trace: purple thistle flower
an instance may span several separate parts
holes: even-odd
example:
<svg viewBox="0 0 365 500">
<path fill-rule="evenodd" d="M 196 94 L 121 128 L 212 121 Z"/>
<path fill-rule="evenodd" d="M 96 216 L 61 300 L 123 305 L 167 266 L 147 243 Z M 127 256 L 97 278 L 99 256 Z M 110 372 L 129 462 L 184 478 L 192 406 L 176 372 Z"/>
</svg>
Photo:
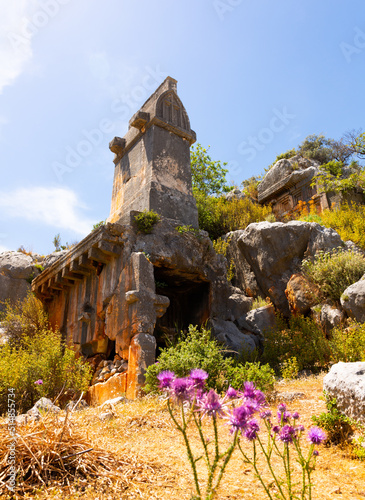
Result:
<svg viewBox="0 0 365 500">
<path fill-rule="evenodd" d="M 300 417 L 299 413 L 298 412 L 294 412 L 292 415 L 292 417 L 294 420 L 298 420 Z"/>
<path fill-rule="evenodd" d="M 256 390 L 255 386 L 253 382 L 245 382 L 244 385 L 244 389 L 243 396 L 247 398 L 254 399 L 255 397 L 255 390 Z"/>
<path fill-rule="evenodd" d="M 42 385 L 43 383 L 43 381 L 44 380 L 40 379 L 34 382 L 34 383 L 38 385 Z"/>
<path fill-rule="evenodd" d="M 160 390 L 164 390 L 172 388 L 171 387 L 171 385 L 175 377 L 175 374 L 171 371 L 166 370 L 168 371 L 163 371 L 158 374 L 157 377 L 160 383 L 159 386 Z"/>
<path fill-rule="evenodd" d="M 300 425 L 295 428 L 295 429 L 297 433 L 302 432 L 303 432 L 305 428 L 304 427 L 303 425 Z"/>
<path fill-rule="evenodd" d="M 230 432 L 233 433 L 239 431 L 241 431 L 246 428 L 248 420 L 249 415 L 247 414 L 247 410 L 245 406 L 239 406 L 241 407 L 234 408 L 230 411 L 227 417 L 228 421 L 228 423 L 231 427 Z"/>
<path fill-rule="evenodd" d="M 210 389 L 210 391 L 202 396 L 202 397 L 199 401 L 199 408 L 202 412 L 203 416 L 206 415 L 215 417 L 219 415 L 224 416 L 224 406 L 222 403 L 222 401 L 218 395 L 214 390 L 215 389 Z"/>
<path fill-rule="evenodd" d="M 282 412 L 286 411 L 287 408 L 285 403 L 280 403 L 278 406 L 278 411 L 282 413 Z"/>
<path fill-rule="evenodd" d="M 293 437 L 296 435 L 295 430 L 292 426 L 288 425 L 285 425 L 281 430 L 279 436 L 279 438 L 282 442 L 287 443 L 292 443 L 293 441 Z"/>
<path fill-rule="evenodd" d="M 264 410 L 262 413 L 261 411 L 260 418 L 264 420 L 266 419 L 269 419 L 272 415 L 271 411 L 269 410 Z"/>
<path fill-rule="evenodd" d="M 256 439 L 259 428 L 260 430 L 258 423 L 256 419 L 252 419 L 252 420 L 248 422 L 247 427 L 244 433 L 245 437 L 250 441 Z"/>
<path fill-rule="evenodd" d="M 288 423 L 289 419 L 290 419 L 291 415 L 290 413 L 284 410 L 283 412 L 278 411 L 277 414 L 278 421 L 281 423 Z"/>
<path fill-rule="evenodd" d="M 203 389 L 205 385 L 206 380 L 209 376 L 208 373 L 201 369 L 193 369 L 191 372 L 189 377 L 193 384 L 195 388 L 199 389 Z"/>
<path fill-rule="evenodd" d="M 230 386 L 227 391 L 226 393 L 226 397 L 229 399 L 233 399 L 237 398 L 238 394 L 238 393 L 234 388 Z"/>
<path fill-rule="evenodd" d="M 278 426 L 273 426 L 272 429 L 274 433 L 279 433 L 280 431 L 280 427 Z"/>
<path fill-rule="evenodd" d="M 173 380 L 171 385 L 171 389 L 174 399 L 178 402 L 190 401 L 191 397 L 192 387 L 190 378 L 184 377 L 186 378 L 177 378 Z"/>
<path fill-rule="evenodd" d="M 327 438 L 326 434 L 323 430 L 318 427 L 314 426 L 308 432 L 307 439 L 313 444 L 320 444 Z"/>
<path fill-rule="evenodd" d="M 319 454 L 318 450 L 314 450 L 313 453 L 314 456 L 318 456 Z"/>
</svg>

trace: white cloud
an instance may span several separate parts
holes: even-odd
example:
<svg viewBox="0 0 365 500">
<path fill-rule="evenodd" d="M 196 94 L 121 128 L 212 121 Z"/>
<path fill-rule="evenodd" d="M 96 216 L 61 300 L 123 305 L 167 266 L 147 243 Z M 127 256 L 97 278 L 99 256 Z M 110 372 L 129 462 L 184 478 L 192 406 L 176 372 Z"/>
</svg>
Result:
<svg viewBox="0 0 365 500">
<path fill-rule="evenodd" d="M 89 233 L 93 224 L 92 220 L 85 217 L 79 212 L 87 207 L 78 200 L 76 193 L 69 189 L 63 188 L 54 188 L 36 187 L 34 188 L 20 188 L 10 192 L 0 192 L 0 208 L 3 216 L 8 217 L 18 217 L 35 222 L 39 222 L 62 229 L 71 230 L 80 235 L 85 235 Z"/>
<path fill-rule="evenodd" d="M 0 253 L 5 252 L 9 250 L 8 248 L 2 245 L 0 245 Z"/>
<path fill-rule="evenodd" d="M 40 11 L 41 5 L 40 0 L 18 0 L 14 1 L 4 0 L 0 0 L 0 95 L 5 86 L 11 85 L 14 81 L 22 72 L 31 59 L 33 54 L 32 49 L 32 38 L 37 33 L 37 28 L 34 24 L 34 20 L 41 23 L 41 18 L 36 17 Z"/>
</svg>

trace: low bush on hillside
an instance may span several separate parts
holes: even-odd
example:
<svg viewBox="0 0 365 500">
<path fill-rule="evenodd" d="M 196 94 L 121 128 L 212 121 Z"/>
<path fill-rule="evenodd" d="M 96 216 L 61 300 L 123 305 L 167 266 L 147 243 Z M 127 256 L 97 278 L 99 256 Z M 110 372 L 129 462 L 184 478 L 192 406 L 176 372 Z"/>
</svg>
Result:
<svg viewBox="0 0 365 500">
<path fill-rule="evenodd" d="M 228 200 L 223 196 L 218 197 L 206 196 L 198 191 L 195 195 L 197 203 L 200 229 L 207 231 L 212 239 L 216 239 L 229 232 L 240 229 L 244 229 L 251 223 L 267 220 L 274 221 L 275 219 L 272 213 L 271 207 L 258 204 L 252 201 L 248 198 Z"/>
<path fill-rule="evenodd" d="M 365 361 L 365 324 L 351 321 L 349 326 L 345 329 L 338 327 L 332 330 L 329 342 L 334 361 L 352 362 Z"/>
<path fill-rule="evenodd" d="M 30 293 L 24 300 L 12 305 L 8 302 L 4 313 L 2 326 L 9 338 L 8 342 L 0 347 L 0 414 L 7 413 L 8 393 L 9 389 L 14 390 L 17 414 L 26 411 L 41 397 L 55 398 L 62 389 L 71 393 L 76 393 L 86 390 L 91 377 L 90 367 L 80 359 L 76 359 L 76 353 L 63 342 L 61 334 L 52 330 L 49 325 L 48 318 L 41 302 Z"/>
<path fill-rule="evenodd" d="M 60 393 L 62 389 L 70 394 L 74 394 L 87 389 L 91 376 L 90 367 L 80 359 L 76 359 L 76 353 L 62 342 L 61 333 L 50 330 L 43 330 L 30 337 L 25 335 L 20 346 L 13 346 L 6 344 L 0 348 L 1 363 L 0 368 L 0 414 L 6 413 L 8 409 L 8 392 L 10 388 L 14 389 L 16 408 L 17 413 L 22 413 L 30 409 L 40 397 L 54 398 Z"/>
<path fill-rule="evenodd" d="M 363 255 L 353 250 L 344 250 L 340 248 L 331 252 L 318 252 L 313 260 L 304 260 L 302 263 L 302 268 L 305 273 L 312 282 L 319 286 L 324 296 L 336 302 L 340 302 L 340 297 L 347 287 L 356 282 L 362 277 L 365 272 L 365 259 Z"/>
<path fill-rule="evenodd" d="M 316 222 L 327 227 L 332 228 L 338 232 L 343 241 L 351 240 L 356 244 L 365 249 L 365 205 L 352 205 L 345 203 L 340 206 L 333 209 L 325 209 L 322 213 L 318 214 L 314 208 L 308 213 L 306 209 L 299 211 L 299 212 L 296 218 L 299 220 L 304 220 L 310 222 Z"/>
<path fill-rule="evenodd" d="M 188 333 L 180 338 L 177 344 L 163 349 L 156 363 L 147 368 L 145 392 L 154 392 L 158 391 L 158 374 L 167 370 L 174 372 L 179 377 L 186 377 L 192 369 L 199 368 L 205 370 L 209 375 L 206 386 L 221 392 L 230 385 L 236 389 L 241 389 L 244 381 L 253 381 L 261 389 L 269 392 L 273 389 L 274 379 L 274 373 L 269 366 L 263 366 L 259 363 L 241 363 L 233 358 L 226 356 L 221 345 L 212 337 L 210 331 L 204 327 L 200 328 L 190 325 Z"/>
<path fill-rule="evenodd" d="M 2 327 L 6 336 L 9 338 L 9 343 L 12 345 L 19 345 L 21 342 L 23 337 L 31 338 L 38 332 L 49 329 L 49 325 L 48 318 L 43 306 L 42 302 L 38 299 L 30 292 L 24 300 L 19 300 L 13 304 L 8 301 L 5 304 L 5 310 L 2 316 Z"/>
<path fill-rule="evenodd" d="M 327 368 L 331 357 L 330 347 L 326 338 L 323 332 L 311 318 L 306 318 L 302 316 L 294 316 L 290 318 L 288 324 L 283 317 L 277 316 L 277 328 L 265 332 L 265 337 L 264 350 L 261 361 L 270 365 L 279 374 L 286 373 L 290 367 L 291 372 L 295 371 L 298 372 L 304 369 L 308 369 L 314 372 L 318 372 L 322 369 Z M 295 366 L 293 366 L 293 357 L 295 354 Z"/>
</svg>

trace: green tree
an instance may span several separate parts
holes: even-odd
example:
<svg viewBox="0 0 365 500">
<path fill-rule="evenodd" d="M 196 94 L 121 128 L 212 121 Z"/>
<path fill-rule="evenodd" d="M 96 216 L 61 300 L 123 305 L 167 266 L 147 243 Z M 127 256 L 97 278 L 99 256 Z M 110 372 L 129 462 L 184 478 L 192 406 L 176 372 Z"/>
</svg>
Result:
<svg viewBox="0 0 365 500">
<path fill-rule="evenodd" d="M 213 161 L 208 154 L 208 149 L 203 148 L 201 144 L 197 143 L 197 145 L 192 147 L 191 152 L 191 159 L 192 181 L 194 195 L 197 192 L 201 193 L 206 196 L 221 194 L 230 190 L 226 183 L 226 175 L 228 170 L 223 167 L 228 164 L 217 161 Z"/>
</svg>

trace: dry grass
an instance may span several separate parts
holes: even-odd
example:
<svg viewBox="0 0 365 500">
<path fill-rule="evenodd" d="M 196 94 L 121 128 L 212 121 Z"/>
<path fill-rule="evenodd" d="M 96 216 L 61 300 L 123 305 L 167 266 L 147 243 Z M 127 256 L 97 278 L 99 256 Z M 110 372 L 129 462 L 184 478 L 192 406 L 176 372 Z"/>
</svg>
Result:
<svg viewBox="0 0 365 500">
<path fill-rule="evenodd" d="M 17 457 L 21 463 L 22 475 L 28 469 L 28 480 L 18 481 L 19 491 L 18 498 L 35 498 L 40 499 L 61 498 L 67 500 L 79 498 L 102 499 L 151 499 L 188 500 L 194 492 L 191 472 L 182 438 L 171 422 L 164 402 L 153 398 L 145 399 L 116 406 L 113 410 L 114 418 L 106 422 L 100 422 L 99 415 L 106 409 L 92 408 L 71 414 L 71 422 L 47 421 L 18 428 Z M 312 477 L 314 485 L 313 499 L 348 499 L 365 500 L 365 463 L 350 458 L 345 450 L 336 447 L 322 448 Z M 297 410 L 301 416 L 301 423 L 307 427 L 311 425 L 311 415 L 325 411 L 324 401 L 320 399 L 322 392 L 322 377 L 312 377 L 305 379 L 277 384 L 278 400 L 286 399 L 290 410 Z M 245 499 L 266 499 L 265 495 L 250 466 L 242 462 L 240 455 L 235 453 L 229 466 L 217 498 L 222 500 Z M 6 438 L 6 426 L 0 427 L 1 453 L 0 477 L 4 470 Z M 198 454 L 200 449 L 197 435 L 192 428 L 191 436 L 193 451 Z M 223 422 L 221 428 L 222 445 L 227 445 L 231 439 Z M 92 451 L 63 460 L 56 459 L 93 447 Z M 200 461 L 199 470 L 204 481 L 204 462 Z M 36 492 L 29 490 L 32 485 L 38 484 Z M 36 474 L 40 474 L 44 482 L 49 481 L 46 487 Z M 298 393 L 291 402 L 289 393 Z M 210 433 L 207 422 L 205 431 Z M 32 458 L 29 448 L 37 459 Z M 9 498 L 4 494 L 0 498 Z"/>
</svg>

